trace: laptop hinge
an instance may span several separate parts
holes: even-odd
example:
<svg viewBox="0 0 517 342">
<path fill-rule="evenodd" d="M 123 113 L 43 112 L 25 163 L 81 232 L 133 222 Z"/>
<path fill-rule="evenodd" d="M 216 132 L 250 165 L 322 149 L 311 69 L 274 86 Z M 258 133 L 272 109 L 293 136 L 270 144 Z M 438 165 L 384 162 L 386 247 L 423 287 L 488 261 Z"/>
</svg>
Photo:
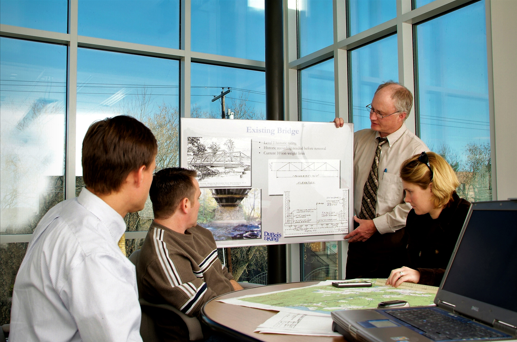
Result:
<svg viewBox="0 0 517 342">
<path fill-rule="evenodd" d="M 496 320 L 494 320 L 494 322 L 493 326 L 498 329 L 513 336 L 517 336 L 517 327 L 513 325 L 502 321 Z"/>
<path fill-rule="evenodd" d="M 447 311 L 454 312 L 456 305 L 455 305 L 451 303 L 440 300 L 439 304 L 441 305 L 439 307 Z"/>
</svg>

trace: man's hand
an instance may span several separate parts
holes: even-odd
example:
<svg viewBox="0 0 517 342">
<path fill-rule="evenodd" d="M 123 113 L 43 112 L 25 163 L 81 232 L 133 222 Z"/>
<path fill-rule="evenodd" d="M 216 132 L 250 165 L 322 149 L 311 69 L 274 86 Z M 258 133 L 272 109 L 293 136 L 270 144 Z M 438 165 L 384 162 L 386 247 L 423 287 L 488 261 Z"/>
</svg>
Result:
<svg viewBox="0 0 517 342">
<path fill-rule="evenodd" d="M 390 285 L 394 287 L 398 287 L 404 282 L 419 283 L 420 275 L 419 271 L 403 266 L 403 267 L 392 270 L 389 277 L 386 282 L 386 285 Z"/>
<path fill-rule="evenodd" d="M 234 280 L 230 280 L 231 283 L 233 287 L 234 291 L 244 290 L 243 289 L 243 287 Z"/>
<path fill-rule="evenodd" d="M 339 128 L 344 126 L 344 119 L 342 118 L 335 118 L 334 121 L 333 121 L 336 127 Z"/>
<path fill-rule="evenodd" d="M 358 242 L 363 242 L 367 240 L 376 232 L 376 228 L 373 220 L 365 220 L 357 218 L 357 216 L 354 216 L 354 220 L 360 225 L 356 229 L 344 237 L 349 243 Z"/>
</svg>

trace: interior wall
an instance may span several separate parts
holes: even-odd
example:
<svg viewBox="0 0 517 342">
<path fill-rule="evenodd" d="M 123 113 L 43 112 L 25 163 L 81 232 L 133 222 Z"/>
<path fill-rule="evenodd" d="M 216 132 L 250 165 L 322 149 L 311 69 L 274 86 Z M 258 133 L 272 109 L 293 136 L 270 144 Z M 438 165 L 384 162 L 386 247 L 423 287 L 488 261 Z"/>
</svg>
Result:
<svg viewBox="0 0 517 342">
<path fill-rule="evenodd" d="M 517 21 L 515 17 L 517 10 L 517 0 L 486 0 L 488 57 L 489 73 L 489 83 L 491 100 L 491 126 L 493 127 L 492 142 L 493 163 L 494 167 L 493 173 L 494 179 L 494 199 L 500 199 L 517 198 L 517 182 L 516 178 L 517 162 L 516 143 L 515 138 L 517 126 L 517 104 L 515 97 L 517 90 L 517 34 Z"/>
</svg>

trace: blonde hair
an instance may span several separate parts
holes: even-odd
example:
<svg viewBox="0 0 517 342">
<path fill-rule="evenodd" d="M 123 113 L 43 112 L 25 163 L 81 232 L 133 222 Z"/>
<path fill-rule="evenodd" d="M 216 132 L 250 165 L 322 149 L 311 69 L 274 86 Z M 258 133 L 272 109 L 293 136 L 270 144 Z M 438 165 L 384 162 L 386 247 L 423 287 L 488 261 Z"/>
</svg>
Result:
<svg viewBox="0 0 517 342">
<path fill-rule="evenodd" d="M 404 162 L 401 167 L 400 176 L 403 181 L 414 184 L 425 190 L 432 183 L 431 191 L 432 191 L 435 208 L 443 207 L 451 200 L 455 190 L 460 184 L 455 172 L 445 159 L 438 154 L 431 152 L 426 152 L 429 161 L 429 165 L 432 171 L 432 178 L 428 165 L 418 160 L 422 154 L 415 155 Z"/>
</svg>

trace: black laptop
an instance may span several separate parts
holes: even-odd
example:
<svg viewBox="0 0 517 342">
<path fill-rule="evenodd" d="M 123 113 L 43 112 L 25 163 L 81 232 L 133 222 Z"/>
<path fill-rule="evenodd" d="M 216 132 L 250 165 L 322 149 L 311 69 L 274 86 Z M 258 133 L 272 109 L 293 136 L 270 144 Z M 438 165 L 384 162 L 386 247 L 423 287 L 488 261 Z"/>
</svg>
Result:
<svg viewBox="0 0 517 342">
<path fill-rule="evenodd" d="M 517 200 L 502 201 L 480 202 L 472 204 L 448 267 L 434 301 L 437 306 L 390 309 L 343 310 L 332 312 L 333 330 L 345 335 L 346 340 L 372 341 L 475 341 L 517 339 Z"/>
</svg>

